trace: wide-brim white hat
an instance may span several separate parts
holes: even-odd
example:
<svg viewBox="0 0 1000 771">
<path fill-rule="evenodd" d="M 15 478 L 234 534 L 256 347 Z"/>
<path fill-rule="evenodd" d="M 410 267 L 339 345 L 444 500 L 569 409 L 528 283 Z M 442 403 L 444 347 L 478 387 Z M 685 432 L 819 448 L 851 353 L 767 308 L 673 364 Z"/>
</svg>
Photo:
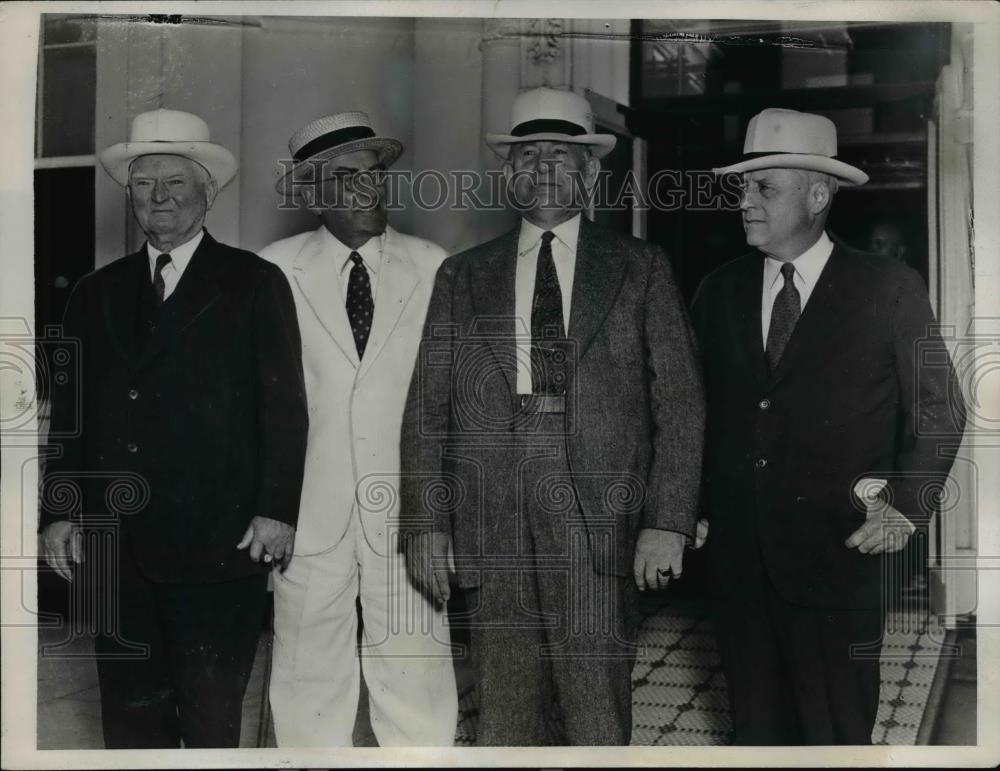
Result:
<svg viewBox="0 0 1000 771">
<path fill-rule="evenodd" d="M 593 154 L 599 158 L 606 156 L 615 147 L 616 139 L 615 135 L 595 133 L 593 112 L 587 100 L 574 92 L 546 87 L 539 87 L 521 93 L 515 98 L 512 108 L 511 122 L 512 126 L 509 133 L 486 133 L 485 138 L 487 143 L 496 154 L 507 159 L 511 144 L 535 141 L 555 141 L 590 146 Z"/>
<path fill-rule="evenodd" d="M 768 108 L 755 116 L 749 121 L 744 146 L 744 160 L 731 165 L 712 169 L 716 174 L 735 173 L 771 168 L 787 168 L 818 171 L 833 175 L 844 185 L 864 185 L 870 178 L 864 171 L 837 159 L 837 141 L 836 128 L 831 120 L 823 116 L 786 109 Z"/>
<path fill-rule="evenodd" d="M 210 141 L 209 127 L 201 118 L 190 113 L 174 110 L 158 109 L 137 115 L 132 122 L 129 141 L 112 145 L 100 153 L 99 158 L 103 167 L 114 180 L 124 187 L 128 184 L 129 166 L 139 156 L 164 154 L 184 157 L 201 165 L 216 182 L 221 190 L 235 175 L 238 167 L 236 157 L 227 149 Z"/>
<path fill-rule="evenodd" d="M 278 180 L 276 187 L 279 192 L 284 193 L 290 190 L 296 182 L 315 181 L 315 164 L 351 152 L 366 150 L 374 151 L 380 165 L 390 167 L 403 154 L 403 144 L 397 139 L 377 136 L 366 113 L 358 111 L 351 111 L 325 116 L 306 124 L 291 137 L 288 144 L 294 165 Z"/>
</svg>

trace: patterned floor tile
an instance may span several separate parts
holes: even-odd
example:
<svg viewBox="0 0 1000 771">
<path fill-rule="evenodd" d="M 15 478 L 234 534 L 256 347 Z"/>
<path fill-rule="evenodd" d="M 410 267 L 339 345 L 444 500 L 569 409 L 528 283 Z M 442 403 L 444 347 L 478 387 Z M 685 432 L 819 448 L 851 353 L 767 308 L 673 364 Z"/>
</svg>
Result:
<svg viewBox="0 0 1000 771">
<path fill-rule="evenodd" d="M 641 647 L 633 673 L 633 744 L 652 746 L 702 746 L 728 744 L 731 727 L 724 676 L 718 657 L 711 625 L 704 617 L 664 611 L 647 619 L 640 630 L 639 643 Z M 882 679 L 882 694 L 873 739 L 876 744 L 914 744 L 923 717 L 931 683 L 937 668 L 943 633 L 929 625 L 926 616 L 914 619 L 897 614 L 889 616 L 885 640 L 860 653 L 880 656 Z M 467 696 L 459 707 L 463 710 L 456 742 L 465 745 L 474 744 L 474 713 L 468 709 L 474 700 Z"/>
<path fill-rule="evenodd" d="M 731 726 L 727 708 L 726 684 L 715 647 L 711 624 L 701 616 L 665 610 L 649 618 L 640 631 L 640 649 L 633 675 L 633 744 L 657 746 L 719 745 L 728 743 Z M 873 739 L 876 743 L 904 745 L 915 743 L 940 655 L 953 655 L 957 652 L 942 647 L 943 631 L 924 620 L 897 616 L 889 618 L 887 635 L 880 648 L 875 648 L 881 659 L 882 691 Z M 83 748 L 100 741 L 99 718 L 92 661 L 68 661 L 51 656 L 39 659 L 39 747 Z M 471 685 L 460 692 L 456 743 L 461 746 L 474 746 L 479 697 Z M 248 699 L 244 706 L 247 746 L 253 746 L 261 703 Z M 265 678 L 259 665 L 267 653 L 262 646 L 248 692 L 264 694 Z M 50 635 L 42 634 L 39 641 L 44 644 Z M 265 746 L 273 746 L 273 737 L 269 736 Z"/>
</svg>

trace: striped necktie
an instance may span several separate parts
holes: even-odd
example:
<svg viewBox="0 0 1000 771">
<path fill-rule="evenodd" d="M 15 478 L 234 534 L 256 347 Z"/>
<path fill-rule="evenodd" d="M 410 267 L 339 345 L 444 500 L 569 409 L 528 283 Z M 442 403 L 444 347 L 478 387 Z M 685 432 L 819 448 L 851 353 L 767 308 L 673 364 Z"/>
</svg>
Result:
<svg viewBox="0 0 1000 771">
<path fill-rule="evenodd" d="M 165 282 L 162 274 L 165 267 L 172 262 L 170 253 L 161 253 L 156 257 L 155 269 L 153 281 L 154 297 L 154 305 L 157 310 L 161 307 L 165 299 Z"/>
</svg>

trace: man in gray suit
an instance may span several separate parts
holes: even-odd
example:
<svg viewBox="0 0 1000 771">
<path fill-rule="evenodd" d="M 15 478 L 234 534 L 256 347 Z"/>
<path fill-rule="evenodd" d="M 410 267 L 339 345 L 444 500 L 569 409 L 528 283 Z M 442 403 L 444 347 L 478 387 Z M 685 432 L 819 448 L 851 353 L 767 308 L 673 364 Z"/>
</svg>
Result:
<svg viewBox="0 0 1000 771">
<path fill-rule="evenodd" d="M 636 591 L 661 589 L 681 574 L 684 545 L 693 542 L 704 418 L 703 399 L 689 323 L 667 259 L 658 247 L 596 227 L 581 216 L 583 190 L 596 181 L 600 158 L 612 150 L 615 137 L 593 133 L 593 116 L 585 99 L 569 92 L 543 88 L 522 93 L 515 102 L 511 133 L 486 137 L 504 160 L 510 198 L 523 217 L 517 228 L 497 239 L 445 260 L 437 274 L 403 425 L 401 511 L 409 572 L 415 584 L 440 604 L 449 599 L 448 553 L 467 596 L 472 662 L 479 693 L 478 743 L 487 745 L 628 744 L 631 733 L 631 673 L 637 632 Z"/>
</svg>

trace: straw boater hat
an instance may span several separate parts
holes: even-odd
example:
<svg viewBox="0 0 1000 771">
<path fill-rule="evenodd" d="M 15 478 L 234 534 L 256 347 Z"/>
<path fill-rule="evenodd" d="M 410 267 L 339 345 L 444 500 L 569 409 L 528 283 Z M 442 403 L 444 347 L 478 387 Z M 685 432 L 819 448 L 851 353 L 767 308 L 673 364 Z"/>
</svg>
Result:
<svg viewBox="0 0 1000 771">
<path fill-rule="evenodd" d="M 750 120 L 747 130 L 744 147 L 744 160 L 728 166 L 712 169 L 717 174 L 750 171 L 771 168 L 790 168 L 824 172 L 837 178 L 842 185 L 863 185 L 870 179 L 866 173 L 855 167 L 836 159 L 837 151 L 836 127 L 832 121 L 823 116 L 786 109 L 769 108 L 764 110 Z"/>
<path fill-rule="evenodd" d="M 288 145 L 294 164 L 293 168 L 278 180 L 276 187 L 279 192 L 284 193 L 304 178 L 311 182 L 314 174 L 314 162 L 333 158 L 339 155 L 362 150 L 373 150 L 382 166 L 389 167 L 399 158 L 403 151 L 403 145 L 397 139 L 376 136 L 367 113 L 354 111 L 338 113 L 320 118 L 309 123 L 297 131 L 290 139 Z"/>
<path fill-rule="evenodd" d="M 512 107 L 512 127 L 508 134 L 486 133 L 486 142 L 496 154 L 503 158 L 507 158 L 511 144 L 534 141 L 556 141 L 568 143 L 589 145 L 594 155 L 600 159 L 612 151 L 617 140 L 612 134 L 594 134 L 594 115 L 586 99 L 574 92 L 544 87 L 540 87 L 523 92 L 516 97 Z"/>
<path fill-rule="evenodd" d="M 128 141 L 110 146 L 101 153 L 99 158 L 107 173 L 121 185 L 127 185 L 130 165 L 137 158 L 144 155 L 165 154 L 182 156 L 201 165 L 217 183 L 220 189 L 233 178 L 237 170 L 237 162 L 232 153 L 223 147 L 210 141 L 209 127 L 202 119 L 190 113 L 172 110 L 158 109 L 135 116 Z"/>
</svg>

